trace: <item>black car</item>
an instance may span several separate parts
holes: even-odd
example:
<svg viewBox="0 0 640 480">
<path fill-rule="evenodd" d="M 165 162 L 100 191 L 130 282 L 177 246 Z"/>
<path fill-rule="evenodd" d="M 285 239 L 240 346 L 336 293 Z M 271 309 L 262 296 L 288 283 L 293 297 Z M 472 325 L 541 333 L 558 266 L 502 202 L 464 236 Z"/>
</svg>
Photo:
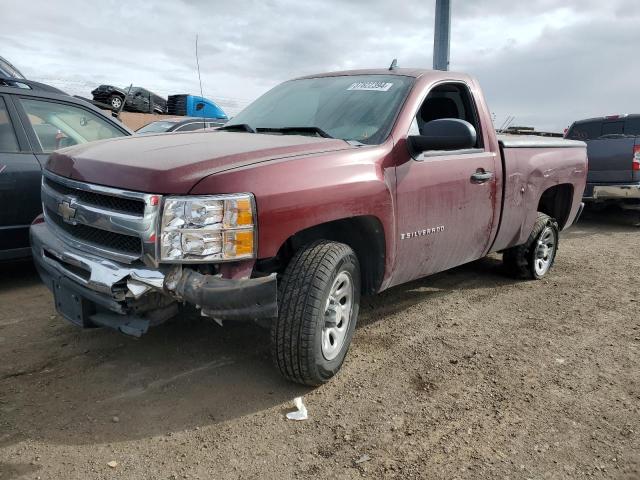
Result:
<svg viewBox="0 0 640 480">
<path fill-rule="evenodd" d="M 50 152 L 59 148 L 97 140 L 131 135 L 133 132 L 86 101 L 72 97 L 51 86 L 21 79 L 0 77 L 0 260 L 30 256 L 28 232 L 30 224 L 41 211 L 40 189 L 42 169 Z"/>
<path fill-rule="evenodd" d="M 165 119 L 152 122 L 135 131 L 138 134 L 146 134 L 157 133 L 174 132 L 193 131 L 201 129 L 218 127 L 223 126 L 227 120 L 209 118 L 187 117 L 177 117 L 164 120 Z"/>
<path fill-rule="evenodd" d="M 157 113 L 162 114 L 167 112 L 167 100 L 164 98 L 146 89 L 139 87 L 126 88 L 122 89 L 111 85 L 101 85 L 91 92 L 93 96 L 94 101 L 103 103 L 109 106 L 112 110 L 119 111 L 124 103 L 124 110 L 127 111 L 147 113 Z"/>
</svg>

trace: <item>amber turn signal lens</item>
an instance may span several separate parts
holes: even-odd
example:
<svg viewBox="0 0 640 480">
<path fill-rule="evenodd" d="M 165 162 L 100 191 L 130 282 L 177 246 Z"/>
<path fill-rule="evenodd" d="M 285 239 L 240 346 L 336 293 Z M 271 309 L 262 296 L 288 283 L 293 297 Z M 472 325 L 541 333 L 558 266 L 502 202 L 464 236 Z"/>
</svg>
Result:
<svg viewBox="0 0 640 480">
<path fill-rule="evenodd" d="M 252 225 L 253 221 L 252 207 L 251 203 L 249 199 L 239 199 L 236 201 L 237 215 L 237 225 L 240 226 L 248 225 Z"/>
<path fill-rule="evenodd" d="M 243 231 L 230 231 L 224 232 L 225 245 L 224 246 L 224 255 L 225 259 L 231 259 L 239 257 L 244 257 L 253 255 L 254 251 L 254 232 L 250 230 Z"/>
<path fill-rule="evenodd" d="M 254 235 L 252 231 L 243 231 L 235 233 L 236 256 L 247 255 L 253 253 L 253 239 Z"/>
</svg>

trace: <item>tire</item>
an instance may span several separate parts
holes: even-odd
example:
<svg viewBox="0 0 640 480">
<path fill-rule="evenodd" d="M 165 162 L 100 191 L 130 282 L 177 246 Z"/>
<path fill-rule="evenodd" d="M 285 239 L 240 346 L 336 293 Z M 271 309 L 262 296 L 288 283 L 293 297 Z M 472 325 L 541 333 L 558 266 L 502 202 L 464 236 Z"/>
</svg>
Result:
<svg viewBox="0 0 640 480">
<path fill-rule="evenodd" d="M 279 286 L 279 314 L 271 326 L 271 351 L 275 365 L 284 377 L 294 382 L 306 385 L 315 386 L 325 383 L 338 372 L 343 363 L 353 336 L 359 309 L 361 277 L 358 260 L 352 249 L 345 244 L 323 240 L 308 245 L 298 251 L 287 266 Z"/>
<path fill-rule="evenodd" d="M 113 109 L 118 110 L 121 108 L 123 102 L 123 98 L 120 96 L 115 94 L 110 96 L 109 100 L 109 104 Z"/>
<path fill-rule="evenodd" d="M 536 221 L 526 243 L 504 251 L 503 260 L 505 267 L 511 275 L 521 279 L 542 279 L 552 267 L 556 257 L 559 243 L 559 228 L 557 222 L 548 215 L 538 212 Z"/>
</svg>

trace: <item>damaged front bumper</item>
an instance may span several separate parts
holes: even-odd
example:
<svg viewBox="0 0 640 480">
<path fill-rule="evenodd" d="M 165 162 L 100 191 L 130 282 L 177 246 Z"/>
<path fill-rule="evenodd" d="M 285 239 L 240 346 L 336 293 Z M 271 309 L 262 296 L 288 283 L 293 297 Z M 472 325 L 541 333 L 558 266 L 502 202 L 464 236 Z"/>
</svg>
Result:
<svg viewBox="0 0 640 480">
<path fill-rule="evenodd" d="M 222 278 L 218 275 L 204 275 L 194 270 L 177 265 L 162 265 L 156 269 L 140 264 L 126 265 L 72 248 L 51 232 L 45 222 L 32 225 L 30 232 L 33 258 L 42 280 L 54 294 L 57 309 L 66 319 L 82 327 L 107 326 L 135 336 L 141 336 L 150 327 L 163 322 L 176 315 L 181 305 L 188 304 L 200 309 L 202 314 L 220 320 L 238 320 L 269 319 L 277 316 L 277 287 L 275 274 L 265 277 L 232 279 Z"/>
</svg>

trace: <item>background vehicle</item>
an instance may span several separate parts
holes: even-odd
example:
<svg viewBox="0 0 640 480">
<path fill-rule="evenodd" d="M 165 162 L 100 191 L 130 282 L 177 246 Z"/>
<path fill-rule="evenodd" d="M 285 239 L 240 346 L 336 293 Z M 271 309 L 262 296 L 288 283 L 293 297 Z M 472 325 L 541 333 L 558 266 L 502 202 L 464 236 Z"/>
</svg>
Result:
<svg viewBox="0 0 640 480">
<path fill-rule="evenodd" d="M 91 92 L 94 100 L 108 105 L 114 110 L 120 110 L 124 101 L 124 110 L 129 111 L 147 113 L 157 113 L 162 114 L 167 112 L 167 100 L 160 96 L 141 87 L 131 87 L 130 92 L 128 87 L 122 89 L 109 85 L 101 85 Z"/>
<path fill-rule="evenodd" d="M 206 128 L 210 128 L 222 126 L 227 121 L 218 119 L 190 117 L 177 117 L 174 118 L 152 122 L 137 130 L 136 133 L 140 134 L 159 133 L 172 132 L 189 131 L 202 130 Z"/>
<path fill-rule="evenodd" d="M 223 120 L 227 120 L 228 118 L 225 112 L 214 102 L 203 97 L 184 94 L 179 95 L 173 95 L 168 97 L 167 110 L 170 115 L 189 116 L 196 116 L 213 118 Z"/>
<path fill-rule="evenodd" d="M 53 292 L 61 315 L 80 326 L 108 326 L 133 335 L 142 335 L 148 328 L 176 315 L 185 304 L 216 320 L 253 319 L 270 324 L 272 352 L 276 366 L 287 379 L 313 386 L 325 382 L 341 368 L 354 333 L 361 294 L 370 294 L 502 251 L 507 268 L 517 277 L 537 279 L 547 274 L 555 259 L 560 231 L 571 225 L 580 214 L 586 175 L 586 144 L 562 139 L 508 136 L 497 138 L 478 83 L 468 75 L 428 70 L 387 69 L 330 73 L 285 82 L 266 93 L 220 129 L 196 134 L 137 136 L 122 141 L 102 142 L 57 152 L 50 157 L 42 187 L 45 221 L 31 225 L 32 251 L 43 280 Z"/>
<path fill-rule="evenodd" d="M 574 122 L 567 132 L 566 138 L 585 141 L 587 145 L 589 167 L 586 188 L 584 194 L 585 200 L 599 203 L 612 202 L 622 202 L 628 205 L 640 204 L 640 113 L 631 115 L 618 115 L 587 119 Z"/>
<path fill-rule="evenodd" d="M 86 102 L 72 97 L 53 87 L 28 80 L 0 79 L 0 260 L 30 256 L 28 236 L 29 224 L 42 211 L 40 196 L 41 170 L 51 151 L 64 147 L 101 139 L 131 135 L 131 131 Z"/>
<path fill-rule="evenodd" d="M 10 78 L 25 79 L 25 76 L 14 66 L 10 62 L 4 58 L 0 56 L 0 77 Z"/>
</svg>

